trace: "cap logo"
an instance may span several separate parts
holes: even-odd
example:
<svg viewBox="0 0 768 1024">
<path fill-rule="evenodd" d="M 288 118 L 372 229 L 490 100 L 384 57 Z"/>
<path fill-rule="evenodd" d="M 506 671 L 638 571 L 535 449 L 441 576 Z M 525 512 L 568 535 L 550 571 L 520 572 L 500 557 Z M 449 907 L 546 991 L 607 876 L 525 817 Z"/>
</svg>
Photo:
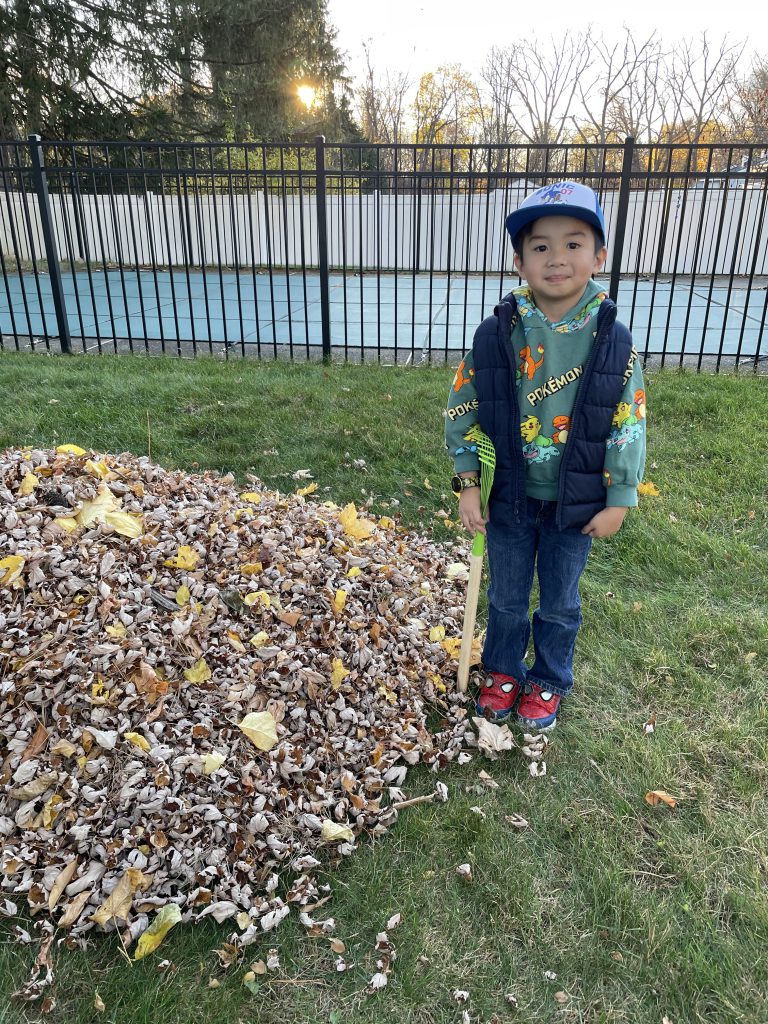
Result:
<svg viewBox="0 0 768 1024">
<path fill-rule="evenodd" d="M 574 190 L 574 183 L 566 182 L 557 182 L 541 190 L 537 195 L 537 200 L 543 204 L 548 204 L 567 203 Z"/>
</svg>

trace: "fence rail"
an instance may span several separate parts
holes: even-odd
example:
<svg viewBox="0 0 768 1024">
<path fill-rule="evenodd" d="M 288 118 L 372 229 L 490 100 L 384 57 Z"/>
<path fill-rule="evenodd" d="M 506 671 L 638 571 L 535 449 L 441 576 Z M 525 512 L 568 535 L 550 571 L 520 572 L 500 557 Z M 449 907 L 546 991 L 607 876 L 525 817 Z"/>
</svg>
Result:
<svg viewBox="0 0 768 1024">
<path fill-rule="evenodd" d="M 764 367 L 768 264 L 765 224 L 768 195 L 768 152 L 753 145 L 634 145 L 530 147 L 373 146 L 317 143 L 285 146 L 43 142 L 33 135 L 27 142 L 0 142 L 0 267 L 0 347 L 76 350 L 235 354 L 413 361 L 456 358 L 497 299 L 518 282 L 503 226 L 505 214 L 540 185 L 565 177 L 588 183 L 601 195 L 608 233 L 607 285 L 647 362 Z"/>
</svg>

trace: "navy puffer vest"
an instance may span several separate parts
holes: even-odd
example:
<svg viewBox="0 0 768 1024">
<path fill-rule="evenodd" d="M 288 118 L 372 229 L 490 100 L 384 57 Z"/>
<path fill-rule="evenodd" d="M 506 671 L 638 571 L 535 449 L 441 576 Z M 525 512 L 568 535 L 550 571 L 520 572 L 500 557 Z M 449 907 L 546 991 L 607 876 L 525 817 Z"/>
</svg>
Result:
<svg viewBox="0 0 768 1024">
<path fill-rule="evenodd" d="M 605 443 L 611 431 L 612 419 L 624 387 L 624 376 L 630 359 L 632 340 L 629 331 L 616 320 L 616 305 L 606 298 L 598 311 L 596 338 L 579 382 L 567 441 L 560 468 L 558 504 L 556 522 L 560 529 L 582 527 L 605 506 L 606 493 L 603 478 Z M 480 426 L 493 442 L 496 452 L 496 468 L 489 506 L 491 523 L 500 528 L 520 522 L 520 508 L 526 497 L 526 469 L 523 454 L 514 352 L 511 342 L 511 331 L 517 320 L 516 300 L 511 292 L 497 306 L 493 315 L 485 319 L 476 332 L 473 344 L 473 354 Z"/>
</svg>

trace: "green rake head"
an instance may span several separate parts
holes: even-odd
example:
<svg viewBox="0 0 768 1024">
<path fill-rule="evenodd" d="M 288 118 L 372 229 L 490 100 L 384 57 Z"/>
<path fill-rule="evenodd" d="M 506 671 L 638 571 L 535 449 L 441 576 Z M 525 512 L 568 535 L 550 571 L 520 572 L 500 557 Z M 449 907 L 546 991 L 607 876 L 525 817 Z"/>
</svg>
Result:
<svg viewBox="0 0 768 1024">
<path fill-rule="evenodd" d="M 487 510 L 488 503 L 493 484 L 496 461 L 496 453 L 492 442 L 476 423 L 465 435 L 465 440 L 471 441 L 477 445 L 479 458 L 481 465 L 481 477 L 480 492 L 481 508 L 484 514 Z"/>
</svg>

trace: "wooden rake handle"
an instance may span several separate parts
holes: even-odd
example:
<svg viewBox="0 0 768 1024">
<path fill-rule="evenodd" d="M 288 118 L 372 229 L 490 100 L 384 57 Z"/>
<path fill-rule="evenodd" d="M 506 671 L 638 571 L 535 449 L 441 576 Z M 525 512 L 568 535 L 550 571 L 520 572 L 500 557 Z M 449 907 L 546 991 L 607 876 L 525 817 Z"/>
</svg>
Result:
<svg viewBox="0 0 768 1024">
<path fill-rule="evenodd" d="M 463 624 L 458 674 L 458 690 L 463 693 L 467 689 L 478 602 L 482 573 L 485 545 L 485 539 L 482 533 L 478 533 L 475 538 L 472 549 Z"/>
</svg>

